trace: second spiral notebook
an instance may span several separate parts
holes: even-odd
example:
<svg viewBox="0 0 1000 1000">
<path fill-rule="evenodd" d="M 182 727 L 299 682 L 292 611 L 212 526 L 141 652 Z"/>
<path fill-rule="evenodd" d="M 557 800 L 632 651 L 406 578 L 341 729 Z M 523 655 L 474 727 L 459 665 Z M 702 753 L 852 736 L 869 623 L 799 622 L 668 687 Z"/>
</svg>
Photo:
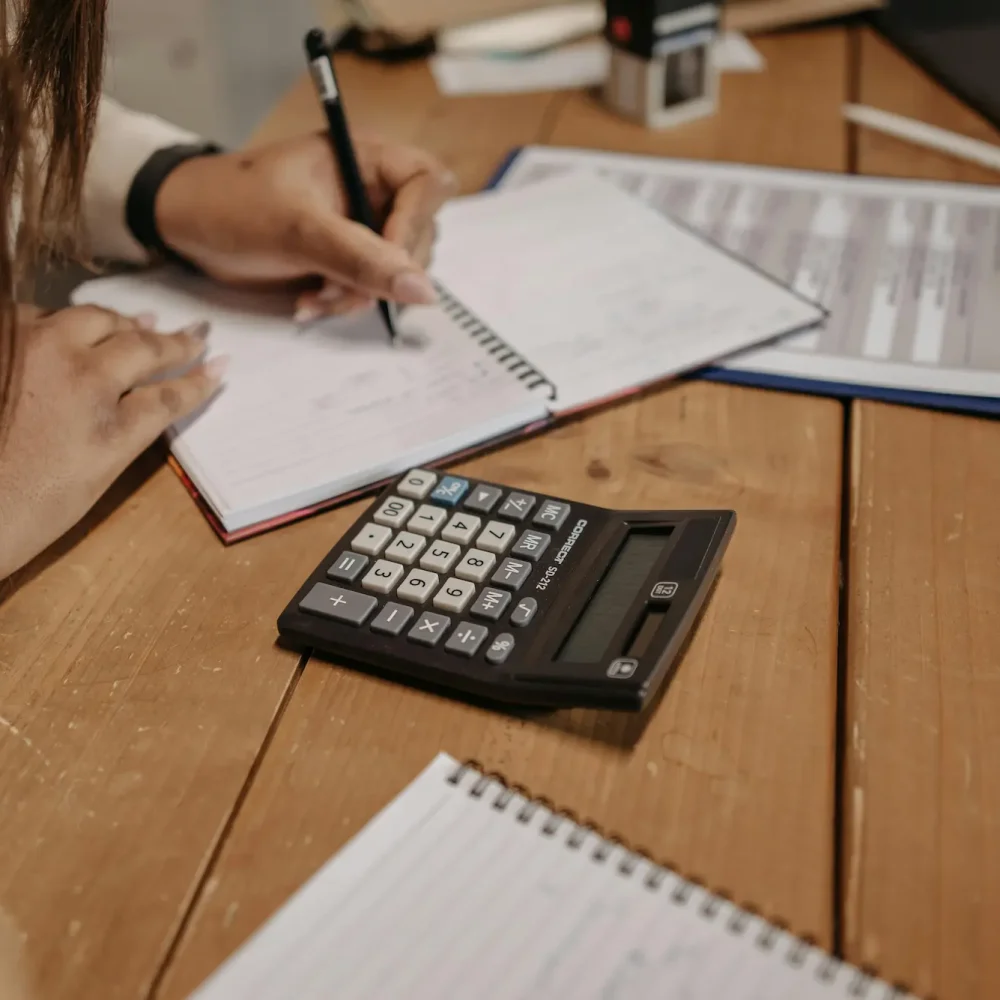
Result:
<svg viewBox="0 0 1000 1000">
<path fill-rule="evenodd" d="M 153 312 L 162 331 L 205 320 L 211 321 L 210 352 L 231 357 L 225 389 L 208 406 L 169 434 L 173 464 L 224 541 L 235 541 L 318 510 L 373 487 L 412 467 L 436 463 L 703 365 L 771 338 L 814 325 L 824 317 L 821 309 L 598 177 L 581 173 L 515 191 L 483 194 L 453 202 L 442 215 L 441 255 L 433 271 L 441 296 L 439 305 L 405 309 L 398 344 L 391 346 L 376 312 L 299 327 L 291 320 L 292 300 L 285 294 L 252 294 L 215 285 L 194 275 L 157 271 L 97 279 L 78 288 L 73 299 L 130 314 Z"/>
<path fill-rule="evenodd" d="M 905 992 L 835 958 L 662 867 L 443 753 L 339 852 L 192 995 L 191 1000 L 468 1000 L 819 1000 L 904 1000 Z"/>
</svg>

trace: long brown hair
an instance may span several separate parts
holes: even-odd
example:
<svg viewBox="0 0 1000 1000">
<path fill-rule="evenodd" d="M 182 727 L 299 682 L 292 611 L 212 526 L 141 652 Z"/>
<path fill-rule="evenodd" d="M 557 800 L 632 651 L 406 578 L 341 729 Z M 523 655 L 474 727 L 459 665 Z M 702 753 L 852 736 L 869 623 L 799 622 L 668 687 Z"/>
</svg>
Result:
<svg viewBox="0 0 1000 1000">
<path fill-rule="evenodd" d="M 0 436 L 15 393 L 19 359 L 16 303 L 18 287 L 35 264 L 43 245 L 61 254 L 74 250 L 77 241 L 84 174 L 99 105 L 104 59 L 107 0 L 0 0 Z M 16 243 L 12 243 L 15 203 L 19 197 L 22 204 Z"/>
</svg>

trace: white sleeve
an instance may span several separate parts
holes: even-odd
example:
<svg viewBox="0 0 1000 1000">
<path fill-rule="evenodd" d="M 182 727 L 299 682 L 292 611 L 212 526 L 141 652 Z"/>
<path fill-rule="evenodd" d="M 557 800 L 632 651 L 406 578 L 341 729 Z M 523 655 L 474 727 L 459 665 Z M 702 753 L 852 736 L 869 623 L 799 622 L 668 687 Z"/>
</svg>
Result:
<svg viewBox="0 0 1000 1000">
<path fill-rule="evenodd" d="M 94 257 L 140 263 L 148 259 L 145 250 L 133 237 L 126 223 L 126 202 L 133 178 L 149 157 L 159 149 L 169 146 L 200 141 L 195 134 L 172 125 L 154 116 L 131 111 L 108 97 L 103 97 L 99 108 L 93 141 L 85 174 L 82 211 L 87 252 Z"/>
</svg>

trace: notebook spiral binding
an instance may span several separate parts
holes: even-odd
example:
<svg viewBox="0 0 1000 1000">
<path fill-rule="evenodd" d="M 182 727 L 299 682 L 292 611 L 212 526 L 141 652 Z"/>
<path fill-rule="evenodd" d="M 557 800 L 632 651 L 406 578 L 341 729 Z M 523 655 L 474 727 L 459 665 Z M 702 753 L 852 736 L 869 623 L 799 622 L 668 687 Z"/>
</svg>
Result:
<svg viewBox="0 0 1000 1000">
<path fill-rule="evenodd" d="M 443 286 L 438 282 L 434 282 L 443 311 L 454 321 L 500 365 L 523 382 L 532 390 L 541 389 L 547 391 L 550 401 L 556 398 L 556 387 L 543 373 L 533 366 Z"/>
<path fill-rule="evenodd" d="M 809 940 L 800 938 L 748 909 L 737 906 L 723 894 L 710 891 L 697 881 L 682 877 L 673 868 L 656 863 L 646 853 L 630 849 L 620 838 L 606 835 L 596 824 L 579 821 L 570 811 L 556 809 L 547 799 L 532 796 L 522 787 L 508 783 L 502 776 L 484 769 L 478 762 L 469 760 L 458 765 L 448 778 L 449 783 L 466 791 L 473 799 L 490 801 L 494 810 L 502 814 L 520 798 L 521 804 L 515 815 L 516 821 L 526 825 L 543 809 L 545 818 L 539 829 L 541 836 L 555 839 L 561 828 L 566 827 L 565 847 L 578 851 L 591 835 L 599 840 L 589 854 L 594 863 L 605 864 L 617 848 L 624 853 L 614 868 L 621 877 L 632 878 L 644 861 L 648 869 L 641 882 L 649 891 L 660 892 L 671 883 L 670 900 L 681 907 L 697 906 L 695 910 L 703 919 L 714 922 L 724 910 L 728 910 L 724 928 L 736 938 L 756 932 L 754 943 L 761 951 L 778 955 L 793 968 L 805 970 L 810 965 L 818 982 L 840 991 L 839 996 L 870 1000 L 913 1000 L 914 994 L 903 984 L 880 981 L 874 972 L 851 965 L 821 950 Z M 492 789 L 497 792 L 489 800 L 486 794 Z"/>
</svg>

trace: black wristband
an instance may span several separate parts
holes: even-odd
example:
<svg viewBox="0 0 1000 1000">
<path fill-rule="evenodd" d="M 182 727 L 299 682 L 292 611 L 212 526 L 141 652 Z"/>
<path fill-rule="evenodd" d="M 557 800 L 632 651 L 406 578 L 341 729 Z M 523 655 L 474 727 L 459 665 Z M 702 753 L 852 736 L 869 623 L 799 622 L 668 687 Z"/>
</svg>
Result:
<svg viewBox="0 0 1000 1000">
<path fill-rule="evenodd" d="M 162 239 L 157 225 L 155 212 L 156 198 L 163 183 L 174 169 L 192 158 L 222 153 L 224 149 L 213 143 L 201 143 L 170 146 L 155 151 L 146 161 L 133 178 L 127 197 L 125 211 L 126 223 L 134 238 L 152 255 L 191 269 L 191 263 L 169 247 Z"/>
</svg>

